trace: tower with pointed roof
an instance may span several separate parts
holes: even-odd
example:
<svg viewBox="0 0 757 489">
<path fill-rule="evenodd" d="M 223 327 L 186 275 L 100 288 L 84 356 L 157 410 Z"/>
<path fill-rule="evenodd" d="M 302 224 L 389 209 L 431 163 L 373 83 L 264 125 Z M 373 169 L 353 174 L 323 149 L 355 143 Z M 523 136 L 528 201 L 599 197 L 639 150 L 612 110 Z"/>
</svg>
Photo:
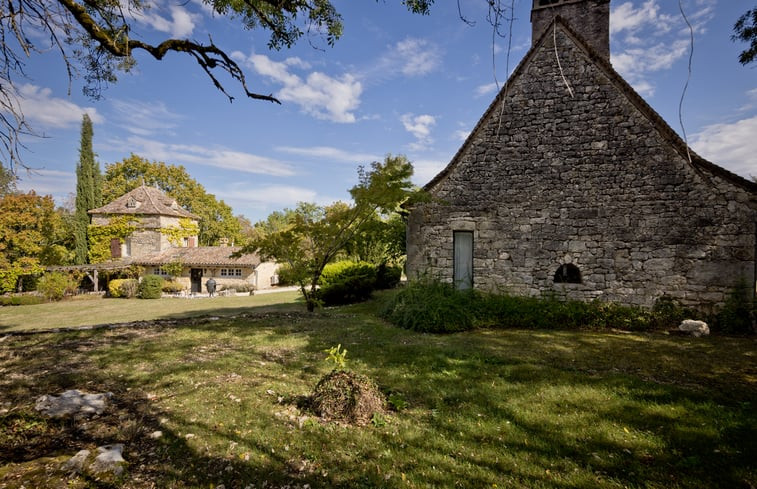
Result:
<svg viewBox="0 0 757 489">
<path fill-rule="evenodd" d="M 609 60 L 609 0 L 534 0 L 531 18 L 534 36 L 530 49 L 447 166 L 424 187 L 433 198 L 409 210 L 407 236 L 407 277 L 431 276 L 463 288 L 471 287 L 525 295 L 556 294 L 561 297 L 584 300 L 598 299 L 651 307 L 659 297 L 668 296 L 690 306 L 708 308 L 721 304 L 741 281 L 754 288 L 757 265 L 757 183 L 732 173 L 697 155 L 613 68 Z"/>
</svg>

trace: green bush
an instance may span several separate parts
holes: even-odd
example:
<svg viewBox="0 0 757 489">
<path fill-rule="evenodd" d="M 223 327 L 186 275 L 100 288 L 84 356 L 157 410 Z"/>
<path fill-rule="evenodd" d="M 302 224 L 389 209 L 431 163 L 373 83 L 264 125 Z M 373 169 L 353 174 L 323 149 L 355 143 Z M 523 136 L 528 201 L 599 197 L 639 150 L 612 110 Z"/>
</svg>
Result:
<svg viewBox="0 0 757 489">
<path fill-rule="evenodd" d="M 11 306 L 34 305 L 41 304 L 45 302 L 45 298 L 38 295 L 34 295 L 27 294 L 23 295 L 4 296 L 0 297 L 0 306 Z"/>
<path fill-rule="evenodd" d="M 76 290 L 77 284 L 69 275 L 61 272 L 52 272 L 44 275 L 37 281 L 37 291 L 49 301 L 61 301 L 66 294 L 71 294 Z"/>
<path fill-rule="evenodd" d="M 456 332 L 471 329 L 474 325 L 474 316 L 472 308 L 472 300 L 477 294 L 473 291 L 457 291 L 451 284 L 427 281 L 412 282 L 402 289 L 385 305 L 380 314 L 389 321 L 401 327 L 419 332 L 446 333 Z"/>
<path fill-rule="evenodd" d="M 142 299 L 158 299 L 162 296 L 163 278 L 157 275 L 148 275 L 143 277 L 139 284 L 138 289 L 137 296 Z"/>
<path fill-rule="evenodd" d="M 162 292 L 169 293 L 177 293 L 185 290 L 185 286 L 181 283 L 177 281 L 169 280 L 164 280 L 162 287 Z"/>
<path fill-rule="evenodd" d="M 652 310 L 600 301 L 586 302 L 560 299 L 553 295 L 542 297 L 520 297 L 471 291 L 458 291 L 450 284 L 425 281 L 411 283 L 394 295 L 381 312 L 382 316 L 399 326 L 423 332 L 444 333 L 467 330 L 476 327 L 499 328 L 564 329 L 606 329 L 645 330 L 678 325 L 683 318 L 696 316 L 667 298 L 660 300 Z"/>
<path fill-rule="evenodd" d="M 291 266 L 287 264 L 283 264 L 279 266 L 277 271 L 278 279 L 278 286 L 284 286 L 297 285 L 297 278 Z"/>
<path fill-rule="evenodd" d="M 717 331 L 729 334 L 748 334 L 756 332 L 754 328 L 756 315 L 755 306 L 752 301 L 752 293 L 749 286 L 742 279 L 732 291 L 729 295 L 724 304 L 714 316 L 711 321 L 713 329 Z"/>
<path fill-rule="evenodd" d="M 399 266 L 390 265 L 382 262 L 376 269 L 376 281 L 375 288 L 378 290 L 392 289 L 398 285 L 400 281 L 402 273 L 402 268 Z"/>
<path fill-rule="evenodd" d="M 136 296 L 138 287 L 138 279 L 115 279 L 108 282 L 108 293 L 110 297 L 117 298 L 132 298 Z"/>
<path fill-rule="evenodd" d="M 324 269 L 319 282 L 319 297 L 326 306 L 348 304 L 369 299 L 376 285 L 376 267 L 372 264 L 365 262 L 342 261 L 327 265 Z"/>
</svg>

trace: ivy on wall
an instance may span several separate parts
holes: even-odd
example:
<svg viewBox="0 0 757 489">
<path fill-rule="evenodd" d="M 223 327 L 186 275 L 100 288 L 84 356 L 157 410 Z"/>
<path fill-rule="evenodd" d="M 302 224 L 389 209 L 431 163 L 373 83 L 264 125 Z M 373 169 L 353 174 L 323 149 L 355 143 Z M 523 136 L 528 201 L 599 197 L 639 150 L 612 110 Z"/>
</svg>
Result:
<svg viewBox="0 0 757 489">
<path fill-rule="evenodd" d="M 178 247 L 182 245 L 184 238 L 188 238 L 193 236 L 197 236 L 199 232 L 199 225 L 195 220 L 188 218 L 179 218 L 179 226 L 173 226 L 160 229 L 161 234 L 165 235 L 171 244 Z"/>
<path fill-rule="evenodd" d="M 137 228 L 140 219 L 127 215 L 122 216 L 111 216 L 108 225 L 92 225 L 88 226 L 89 245 L 89 255 L 90 263 L 100 263 L 108 260 L 112 258 L 110 244 L 112 239 L 118 238 L 120 243 L 124 242 L 125 238 L 132 234 Z"/>
</svg>

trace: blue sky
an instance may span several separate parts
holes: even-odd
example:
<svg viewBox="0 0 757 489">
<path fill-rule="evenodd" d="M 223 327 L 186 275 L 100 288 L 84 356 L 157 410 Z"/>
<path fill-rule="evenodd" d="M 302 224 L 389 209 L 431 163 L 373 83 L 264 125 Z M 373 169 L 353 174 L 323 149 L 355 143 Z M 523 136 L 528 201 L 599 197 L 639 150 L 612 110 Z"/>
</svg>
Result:
<svg viewBox="0 0 757 489">
<path fill-rule="evenodd" d="M 161 62 L 139 54 L 135 71 L 123 75 L 95 102 L 84 97 L 76 79 L 70 87 L 62 61 L 51 53 L 31 58 L 28 68 L 29 79 L 19 84 L 26 119 L 46 138 L 27 139 L 24 160 L 35 171 L 21 174 L 20 188 L 53 195 L 60 204 L 74 191 L 81 116 L 86 110 L 94 121 L 94 146 L 101 169 L 134 153 L 146 158 L 182 166 L 211 193 L 254 222 L 303 200 L 326 204 L 348 198 L 347 189 L 357 182 L 357 166 L 381 159 L 388 153 L 406 155 L 416 166 L 415 182 L 422 186 L 449 162 L 508 76 L 529 49 L 531 40 L 530 0 L 516 0 L 508 62 L 508 39 L 493 39 L 484 0 L 460 0 L 462 14 L 476 24 L 472 27 L 460 21 L 456 0 L 437 0 L 429 17 L 409 14 L 398 0 L 335 0 L 344 21 L 344 35 L 332 49 L 319 37 L 304 38 L 293 50 L 269 51 L 264 31 L 244 31 L 231 20 L 211 16 L 198 1 L 152 0 L 149 14 L 136 20 L 132 34 L 150 40 L 162 35 L 206 40 L 209 35 L 244 67 L 250 91 L 276 95 L 284 105 L 245 99 L 239 87 L 229 80 L 225 88 L 237 98 L 231 104 L 191 59 L 174 53 Z M 688 143 L 702 156 L 742 176 L 757 175 L 757 63 L 744 68 L 736 59 L 744 45 L 730 42 L 734 21 L 754 3 L 749 0 L 683 0 L 683 9 L 695 29 L 693 68 L 682 111 Z M 680 135 L 678 103 L 688 76 L 689 32 L 675 0 L 613 0 L 611 4 L 611 59 L 614 66 Z"/>
</svg>

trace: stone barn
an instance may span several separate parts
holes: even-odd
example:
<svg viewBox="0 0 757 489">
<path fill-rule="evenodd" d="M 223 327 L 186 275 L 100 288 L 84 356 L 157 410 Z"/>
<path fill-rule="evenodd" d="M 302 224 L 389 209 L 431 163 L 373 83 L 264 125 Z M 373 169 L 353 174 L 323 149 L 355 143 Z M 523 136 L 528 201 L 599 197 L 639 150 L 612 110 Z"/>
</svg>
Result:
<svg viewBox="0 0 757 489">
<path fill-rule="evenodd" d="M 611 66 L 609 55 L 609 0 L 534 0 L 531 17 L 533 33 L 532 46 L 447 167 L 425 186 L 432 199 L 409 210 L 407 238 L 407 269 L 410 279 L 425 276 L 455 283 L 460 289 L 469 287 L 525 295 L 550 293 L 581 300 L 598 299 L 650 307 L 663 294 L 693 306 L 704 307 L 720 304 L 741 281 L 754 289 L 757 206 L 757 185 L 698 156 Z"/>
</svg>

